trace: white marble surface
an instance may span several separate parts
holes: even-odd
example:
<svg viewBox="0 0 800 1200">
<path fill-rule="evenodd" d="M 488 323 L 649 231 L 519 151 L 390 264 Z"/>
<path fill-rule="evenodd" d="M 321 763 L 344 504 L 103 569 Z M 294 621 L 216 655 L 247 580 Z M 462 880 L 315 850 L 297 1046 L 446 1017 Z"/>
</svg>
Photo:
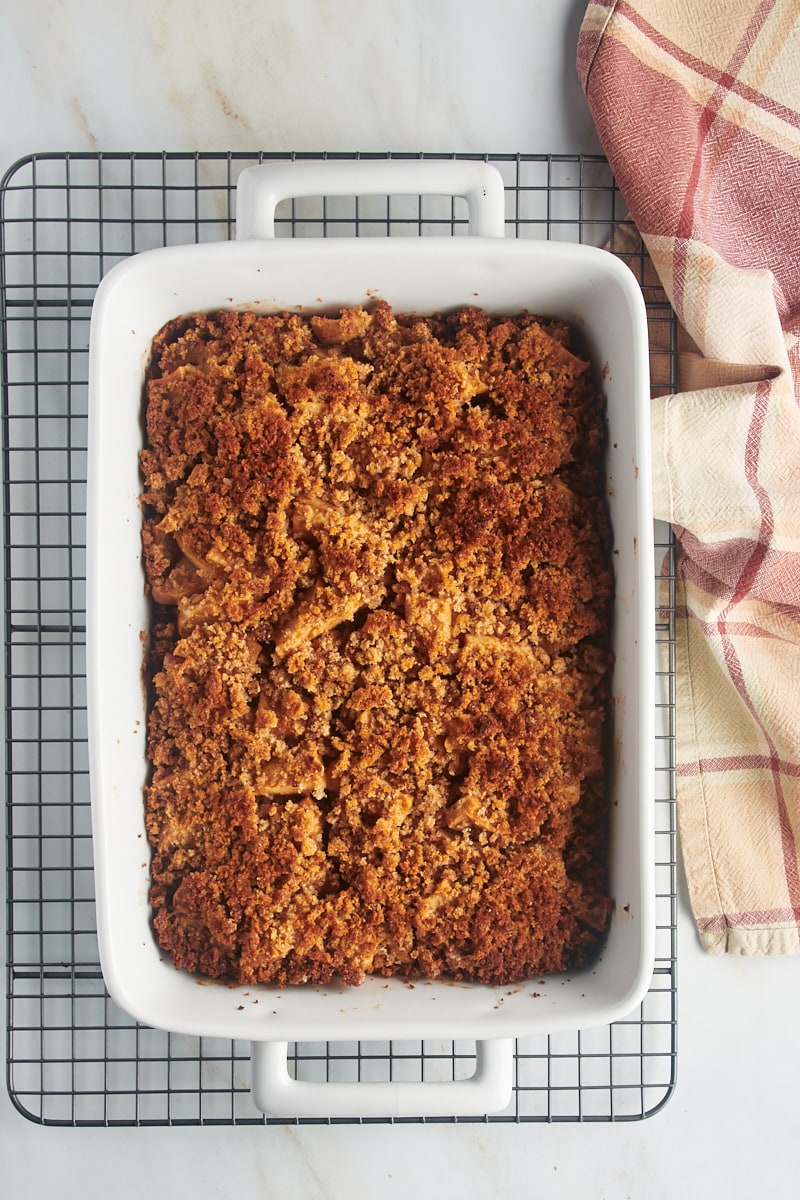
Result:
<svg viewBox="0 0 800 1200">
<path fill-rule="evenodd" d="M 5 32 L 0 49 L 6 119 L 0 145 L 9 157 L 47 149 L 139 149 L 479 151 L 597 149 L 594 131 L 575 77 L 573 46 L 583 4 L 574 0 L 504 0 L 486 5 L 470 0 L 277 0 L 113 0 L 30 0 L 25 4 L 1 0 Z"/>
<path fill-rule="evenodd" d="M 230 0 L 26 0 L 0 0 L 0 172 L 30 151 L 91 149 L 593 151 L 598 147 L 574 71 L 574 44 L 584 0 Z M 682 895 L 679 916 L 679 1048 L 677 1089 L 665 1111 L 647 1121 L 628 1125 L 370 1127 L 235 1129 L 62 1130 L 38 1128 L 17 1115 L 4 1094 L 0 1100 L 0 1146 L 5 1196 L 20 1200 L 54 1194 L 65 1200 L 113 1195 L 123 1200 L 151 1192 L 164 1196 L 337 1198 L 530 1196 L 672 1199 L 677 1196 L 743 1199 L 786 1191 L 796 1174 L 797 1080 L 800 1073 L 800 960 L 752 961 L 708 958 L 698 949 Z"/>
</svg>

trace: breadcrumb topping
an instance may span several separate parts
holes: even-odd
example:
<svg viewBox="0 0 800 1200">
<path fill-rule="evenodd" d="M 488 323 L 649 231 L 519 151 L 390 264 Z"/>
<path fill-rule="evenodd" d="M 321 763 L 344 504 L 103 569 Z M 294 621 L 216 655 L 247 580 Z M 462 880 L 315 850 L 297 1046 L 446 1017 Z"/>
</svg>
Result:
<svg viewBox="0 0 800 1200">
<path fill-rule="evenodd" d="M 152 848 L 151 904 L 157 941 L 179 967 L 239 983 L 361 983 L 367 974 L 449 978 L 503 984 L 582 965 L 595 953 L 608 923 L 604 721 L 609 701 L 611 573 L 603 471 L 604 411 L 588 362 L 573 351 L 567 326 L 528 315 L 498 316 L 473 308 L 427 317 L 399 313 L 381 301 L 331 316 L 218 312 L 173 320 L 156 337 L 146 381 L 142 551 L 152 610 L 148 655 L 150 777 L 145 792 L 146 824 Z"/>
</svg>

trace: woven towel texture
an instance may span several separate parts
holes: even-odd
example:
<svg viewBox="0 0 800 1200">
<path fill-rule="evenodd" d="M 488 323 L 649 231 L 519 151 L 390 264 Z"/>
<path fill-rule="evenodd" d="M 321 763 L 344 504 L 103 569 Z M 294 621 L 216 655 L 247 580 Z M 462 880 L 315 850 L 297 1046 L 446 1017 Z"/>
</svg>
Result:
<svg viewBox="0 0 800 1200">
<path fill-rule="evenodd" d="M 652 401 L 654 497 L 656 515 L 672 523 L 678 539 L 677 624 L 677 785 L 680 840 L 692 907 L 702 943 L 711 953 L 786 954 L 800 952 L 800 7 L 795 0 L 593 0 L 585 14 L 578 45 L 578 69 L 603 146 L 655 271 L 681 322 L 683 338 L 677 393 Z"/>
</svg>

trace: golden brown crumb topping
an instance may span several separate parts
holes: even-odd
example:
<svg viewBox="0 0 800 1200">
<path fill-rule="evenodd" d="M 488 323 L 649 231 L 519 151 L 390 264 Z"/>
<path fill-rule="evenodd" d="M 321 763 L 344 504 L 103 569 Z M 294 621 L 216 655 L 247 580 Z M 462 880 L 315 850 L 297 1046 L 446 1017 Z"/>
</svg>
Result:
<svg viewBox="0 0 800 1200">
<path fill-rule="evenodd" d="M 143 550 L 154 620 L 150 629 L 147 828 L 153 851 L 151 900 L 157 939 L 179 967 L 239 982 L 358 984 L 368 974 L 467 979 L 498 985 L 583 964 L 595 950 L 608 921 L 603 723 L 608 701 L 612 580 L 603 487 L 603 407 L 587 362 L 573 352 L 567 326 L 527 315 L 500 317 L 472 308 L 430 317 L 399 315 L 382 302 L 333 317 L 220 312 L 173 320 L 156 337 L 146 384 Z"/>
</svg>

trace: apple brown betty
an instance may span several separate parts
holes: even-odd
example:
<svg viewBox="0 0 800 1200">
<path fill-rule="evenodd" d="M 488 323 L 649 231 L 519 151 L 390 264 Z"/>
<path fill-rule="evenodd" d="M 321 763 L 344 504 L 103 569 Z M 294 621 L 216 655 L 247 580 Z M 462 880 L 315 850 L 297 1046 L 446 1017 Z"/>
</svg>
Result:
<svg viewBox="0 0 800 1200">
<path fill-rule="evenodd" d="M 152 848 L 151 900 L 157 941 L 177 966 L 221 979 L 274 985 L 362 982 L 366 975 L 460 979 L 500 985 L 586 964 L 596 952 L 609 920 L 604 724 L 610 692 L 611 549 L 604 495 L 604 408 L 588 363 L 572 351 L 568 326 L 524 314 L 509 319 L 472 308 L 430 317 L 396 313 L 379 302 L 328 316 L 218 312 L 173 320 L 155 338 L 145 386 L 146 447 L 142 450 L 144 563 L 152 610 L 147 652 L 149 780 L 145 791 L 146 825 Z"/>
</svg>

